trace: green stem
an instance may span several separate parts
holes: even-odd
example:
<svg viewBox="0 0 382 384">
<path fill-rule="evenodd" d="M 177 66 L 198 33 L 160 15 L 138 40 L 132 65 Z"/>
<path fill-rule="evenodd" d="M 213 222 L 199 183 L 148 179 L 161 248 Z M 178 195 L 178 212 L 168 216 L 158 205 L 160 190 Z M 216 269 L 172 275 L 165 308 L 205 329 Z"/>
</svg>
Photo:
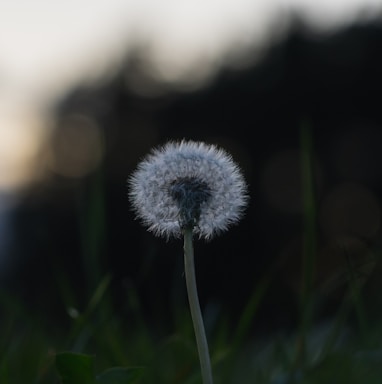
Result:
<svg viewBox="0 0 382 384">
<path fill-rule="evenodd" d="M 306 359 L 306 339 L 307 333 L 311 324 L 313 312 L 313 289 L 315 265 L 316 253 L 316 214 L 315 201 L 314 178 L 313 155 L 312 133 L 311 128 L 308 122 L 303 121 L 300 130 L 301 152 L 301 162 L 303 206 L 303 227 L 304 231 L 303 240 L 302 268 L 301 311 L 300 337 L 297 352 L 297 361 L 299 365 L 304 364 Z"/>
<path fill-rule="evenodd" d="M 196 340 L 200 362 L 203 384 L 213 384 L 211 365 L 207 341 L 198 297 L 197 287 L 195 275 L 194 256 L 192 233 L 192 228 L 186 228 L 184 231 L 184 250 L 185 272 L 187 290 L 190 309 Z"/>
</svg>

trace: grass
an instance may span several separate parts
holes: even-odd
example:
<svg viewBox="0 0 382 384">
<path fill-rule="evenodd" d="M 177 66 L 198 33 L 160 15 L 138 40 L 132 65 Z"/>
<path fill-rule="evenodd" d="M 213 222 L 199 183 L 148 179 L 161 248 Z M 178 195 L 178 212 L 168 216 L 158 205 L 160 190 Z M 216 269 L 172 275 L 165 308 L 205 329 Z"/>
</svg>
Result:
<svg viewBox="0 0 382 384">
<path fill-rule="evenodd" d="M 95 356 L 95 372 L 101 372 L 111 367 L 142 367 L 144 374 L 133 382 L 144 384 L 155 383 L 200 383 L 199 363 L 188 310 L 181 311 L 176 317 L 173 331 L 159 336 L 151 331 L 143 316 L 136 293 L 132 289 L 127 298 L 129 307 L 133 309 L 130 319 L 122 318 L 109 308 L 109 289 L 110 277 L 106 276 L 101 281 L 91 298 L 86 309 L 71 321 L 70 327 L 62 333 L 48 330 L 41 326 L 41 314 L 25 312 L 22 304 L 2 293 L 1 303 L 6 312 L 2 317 L 1 340 L 0 382 L 5 384 L 21 383 L 59 383 L 59 377 L 55 365 L 55 356 L 58 352 L 73 351 Z M 340 383 L 379 383 L 382 376 L 381 328 L 377 325 L 361 332 L 361 327 L 349 327 L 347 320 L 354 303 L 347 300 L 339 310 L 338 316 L 327 323 L 318 325 L 312 321 L 294 334 L 277 334 L 257 340 L 248 337 L 251 323 L 256 315 L 260 301 L 266 299 L 266 289 L 270 281 L 264 280 L 254 291 L 234 330 L 221 318 L 217 327 L 209 336 L 211 356 L 215 382 L 224 384 L 233 383 L 272 383 L 277 384 L 295 382 L 307 384 L 331 382 Z M 301 331 L 304 336 L 304 359 L 296 358 L 300 353 Z"/>
</svg>

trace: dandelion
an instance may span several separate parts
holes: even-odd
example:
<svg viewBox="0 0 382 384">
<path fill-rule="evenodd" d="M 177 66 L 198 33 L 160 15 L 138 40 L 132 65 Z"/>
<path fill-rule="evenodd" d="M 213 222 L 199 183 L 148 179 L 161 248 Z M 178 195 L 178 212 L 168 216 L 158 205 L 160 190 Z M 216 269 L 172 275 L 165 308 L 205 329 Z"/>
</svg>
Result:
<svg viewBox="0 0 382 384">
<path fill-rule="evenodd" d="M 238 167 L 227 152 L 214 146 L 200 142 L 188 141 L 170 142 L 163 147 L 154 150 L 139 164 L 138 168 L 129 180 L 130 189 L 129 194 L 132 205 L 138 217 L 155 235 L 168 238 L 172 236 L 178 238 L 183 234 L 183 228 L 193 223 L 193 232 L 201 238 L 210 239 L 224 231 L 231 225 L 239 221 L 247 202 L 246 185 Z"/>
<path fill-rule="evenodd" d="M 184 253 L 186 282 L 191 315 L 193 322 L 204 384 L 212 384 L 212 374 L 207 342 L 198 297 L 195 276 L 194 264 L 193 235 L 208 240 L 228 229 L 231 225 L 237 223 L 243 214 L 248 200 L 247 187 L 239 168 L 228 153 L 222 149 L 200 142 L 182 140 L 178 142 L 170 142 L 162 147 L 155 149 L 139 164 L 137 169 L 128 180 L 130 200 L 136 215 L 149 230 L 158 236 L 162 236 L 168 239 L 172 236 L 176 238 L 184 236 Z"/>
</svg>

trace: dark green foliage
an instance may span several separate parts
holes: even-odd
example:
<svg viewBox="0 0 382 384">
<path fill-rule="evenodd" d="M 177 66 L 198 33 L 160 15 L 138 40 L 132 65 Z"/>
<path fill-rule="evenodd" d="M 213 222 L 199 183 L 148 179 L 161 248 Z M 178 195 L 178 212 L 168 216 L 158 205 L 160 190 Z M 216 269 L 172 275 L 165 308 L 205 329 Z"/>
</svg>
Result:
<svg viewBox="0 0 382 384">
<path fill-rule="evenodd" d="M 138 367 L 139 368 L 134 368 L 114 367 L 116 368 L 111 368 L 103 372 L 97 376 L 96 381 L 97 383 L 106 384 L 126 384 L 133 383 L 141 376 L 143 369 Z"/>
<path fill-rule="evenodd" d="M 95 378 L 94 359 L 92 356 L 81 354 L 67 352 L 63 352 L 56 355 L 56 366 L 61 378 L 62 384 L 75 384 L 79 383 L 86 384 L 95 384 L 96 382 Z"/>
<path fill-rule="evenodd" d="M 108 369 L 96 376 L 94 366 L 94 356 L 76 353 L 67 352 L 63 352 L 56 355 L 56 367 L 60 376 L 62 384 L 127 384 L 134 383 L 141 373 L 141 368 L 129 368 L 117 367 Z"/>
</svg>

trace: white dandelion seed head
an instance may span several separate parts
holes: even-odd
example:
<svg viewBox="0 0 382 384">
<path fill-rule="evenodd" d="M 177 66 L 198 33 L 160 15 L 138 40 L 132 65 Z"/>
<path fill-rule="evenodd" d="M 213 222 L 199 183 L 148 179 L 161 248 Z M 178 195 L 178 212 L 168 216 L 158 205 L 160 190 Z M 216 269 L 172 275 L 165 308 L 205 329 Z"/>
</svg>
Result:
<svg viewBox="0 0 382 384">
<path fill-rule="evenodd" d="M 229 154 L 222 149 L 200 142 L 183 140 L 179 142 L 169 142 L 162 147 L 154 149 L 147 155 L 128 179 L 129 193 L 129 198 L 136 215 L 149 230 L 158 236 L 171 237 L 180 237 L 185 226 L 189 226 L 193 228 L 193 233 L 208 240 L 226 230 L 233 224 L 237 223 L 242 216 L 248 201 L 247 186 L 238 166 L 234 162 Z"/>
</svg>

